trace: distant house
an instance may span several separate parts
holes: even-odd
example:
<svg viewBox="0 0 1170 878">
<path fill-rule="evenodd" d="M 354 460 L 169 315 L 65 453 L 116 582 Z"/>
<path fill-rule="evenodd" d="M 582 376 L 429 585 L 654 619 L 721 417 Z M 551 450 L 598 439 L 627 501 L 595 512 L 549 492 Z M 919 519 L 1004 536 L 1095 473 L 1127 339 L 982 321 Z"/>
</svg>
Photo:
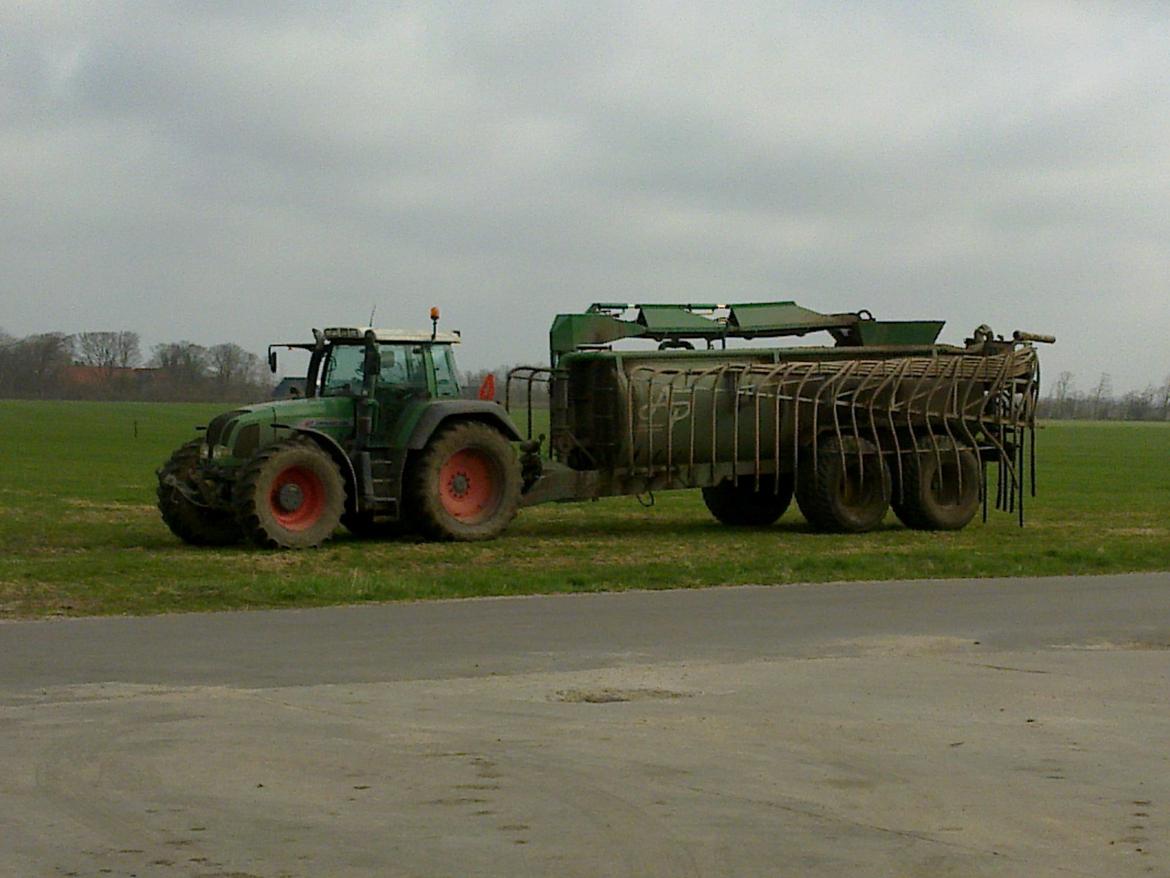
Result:
<svg viewBox="0 0 1170 878">
<path fill-rule="evenodd" d="M 282 399 L 302 397 L 305 395 L 305 378 L 285 377 L 277 384 L 272 393 L 272 398 L 277 399 Z"/>
</svg>

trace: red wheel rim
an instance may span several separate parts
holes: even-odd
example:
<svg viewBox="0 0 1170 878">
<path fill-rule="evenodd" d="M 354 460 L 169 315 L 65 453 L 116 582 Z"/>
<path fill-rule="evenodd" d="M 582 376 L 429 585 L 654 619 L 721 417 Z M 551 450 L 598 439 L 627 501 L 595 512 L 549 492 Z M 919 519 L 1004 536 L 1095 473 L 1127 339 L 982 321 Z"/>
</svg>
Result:
<svg viewBox="0 0 1170 878">
<path fill-rule="evenodd" d="M 293 531 L 302 531 L 312 526 L 321 518 L 325 505 L 325 489 L 323 481 L 317 473 L 305 467 L 295 465 L 287 467 L 273 480 L 268 499 L 270 511 L 275 519 L 283 528 Z"/>
<path fill-rule="evenodd" d="M 463 523 L 474 524 L 491 514 L 498 499 L 498 479 L 496 469 L 491 458 L 482 452 L 472 449 L 463 449 L 450 456 L 440 469 L 439 478 L 439 492 L 441 503 L 448 514 Z"/>
</svg>

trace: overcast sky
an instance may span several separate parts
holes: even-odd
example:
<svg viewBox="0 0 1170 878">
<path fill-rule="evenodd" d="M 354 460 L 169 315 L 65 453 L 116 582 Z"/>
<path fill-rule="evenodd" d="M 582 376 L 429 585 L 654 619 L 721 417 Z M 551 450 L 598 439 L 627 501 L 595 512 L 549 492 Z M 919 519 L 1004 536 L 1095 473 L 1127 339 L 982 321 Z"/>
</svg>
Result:
<svg viewBox="0 0 1170 878">
<path fill-rule="evenodd" d="M 1108 371 L 1118 392 L 1160 381 L 1170 372 L 1170 16 L 1164 3 L 677 3 L 309 3 L 249 2 L 65 3 L 0 0 L 0 327 L 15 335 L 54 330 L 132 329 L 149 344 L 183 338 L 206 344 L 232 340 L 260 353 L 269 340 L 301 340 L 315 324 L 364 323 L 376 304 L 378 325 L 425 326 L 430 305 L 442 306 L 444 327 L 464 330 L 463 367 L 546 360 L 550 318 L 597 301 L 741 301 L 791 299 L 819 311 L 868 309 L 881 319 L 946 318 L 944 340 L 959 341 L 978 325 L 1056 333 L 1060 344 L 1043 352 L 1046 376 L 1071 369 L 1084 390 Z"/>
</svg>

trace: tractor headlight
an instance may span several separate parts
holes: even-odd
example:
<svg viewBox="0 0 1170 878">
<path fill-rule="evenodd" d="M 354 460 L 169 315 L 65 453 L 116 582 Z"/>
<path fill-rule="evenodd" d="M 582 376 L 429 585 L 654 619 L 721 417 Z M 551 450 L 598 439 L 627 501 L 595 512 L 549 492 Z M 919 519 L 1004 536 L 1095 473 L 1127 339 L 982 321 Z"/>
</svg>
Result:
<svg viewBox="0 0 1170 878">
<path fill-rule="evenodd" d="M 231 457 L 232 455 L 232 450 L 226 446 L 217 444 L 211 448 L 210 460 L 216 461 Z"/>
</svg>

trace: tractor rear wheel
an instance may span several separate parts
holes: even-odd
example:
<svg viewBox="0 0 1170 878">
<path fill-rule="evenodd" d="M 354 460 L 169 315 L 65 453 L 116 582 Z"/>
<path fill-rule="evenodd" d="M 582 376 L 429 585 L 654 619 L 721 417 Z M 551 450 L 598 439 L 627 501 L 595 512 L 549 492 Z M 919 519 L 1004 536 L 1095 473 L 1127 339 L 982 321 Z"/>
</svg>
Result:
<svg viewBox="0 0 1170 878">
<path fill-rule="evenodd" d="M 318 546 L 330 538 L 340 522 L 346 496 L 344 480 L 334 460 L 309 438 L 291 438 L 262 449 L 244 466 L 235 486 L 233 501 L 237 518 L 246 537 L 258 545 L 275 548 L 306 548 Z"/>
<path fill-rule="evenodd" d="M 923 530 L 959 530 L 970 522 L 980 507 L 982 478 L 981 469 L 976 455 L 968 449 L 957 450 L 952 447 L 940 447 L 935 451 L 926 451 L 909 456 L 903 461 L 901 492 L 892 498 L 891 504 L 897 517 L 908 527 Z"/>
<path fill-rule="evenodd" d="M 755 478 L 742 478 L 737 485 L 730 478 L 715 486 L 702 488 L 702 498 L 709 511 L 721 523 L 732 526 L 761 527 L 771 525 L 782 516 L 790 504 L 793 492 L 792 475 L 781 475 L 777 481 L 767 475 L 760 479 L 758 491 Z"/>
<path fill-rule="evenodd" d="M 435 434 L 412 469 L 410 479 L 410 508 L 421 531 L 430 539 L 466 541 L 494 539 L 503 531 L 514 517 L 518 508 L 522 483 L 521 470 L 515 451 L 505 436 L 493 427 L 478 422 L 462 422 Z"/>
<path fill-rule="evenodd" d="M 891 482 L 888 468 L 874 445 L 867 440 L 850 438 L 842 440 L 829 435 L 818 442 L 813 467 L 813 455 L 809 452 L 797 483 L 796 495 L 800 510 L 813 528 L 820 531 L 857 533 L 872 530 L 880 524 L 890 506 Z"/>
<path fill-rule="evenodd" d="M 194 440 L 178 448 L 164 466 L 158 470 L 157 503 L 163 520 L 174 534 L 188 544 L 210 546 L 235 544 L 241 540 L 242 533 L 234 517 L 227 511 L 196 503 L 173 483 L 178 482 L 190 485 L 193 472 L 198 461 L 201 440 Z M 198 493 L 192 484 L 190 491 L 193 495 Z"/>
</svg>

